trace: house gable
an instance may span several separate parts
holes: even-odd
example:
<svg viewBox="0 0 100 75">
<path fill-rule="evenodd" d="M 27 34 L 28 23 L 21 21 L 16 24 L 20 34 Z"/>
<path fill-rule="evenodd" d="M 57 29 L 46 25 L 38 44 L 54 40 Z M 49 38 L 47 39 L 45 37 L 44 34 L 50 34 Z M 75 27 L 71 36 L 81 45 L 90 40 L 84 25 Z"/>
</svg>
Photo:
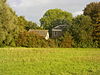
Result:
<svg viewBox="0 0 100 75">
<path fill-rule="evenodd" d="M 38 35 L 41 36 L 47 40 L 49 39 L 49 34 L 48 30 L 34 30 L 30 29 L 29 32 L 33 32 Z"/>
<path fill-rule="evenodd" d="M 52 30 L 52 38 L 57 38 L 63 35 L 63 29 L 68 25 L 61 25 L 54 27 Z"/>
</svg>

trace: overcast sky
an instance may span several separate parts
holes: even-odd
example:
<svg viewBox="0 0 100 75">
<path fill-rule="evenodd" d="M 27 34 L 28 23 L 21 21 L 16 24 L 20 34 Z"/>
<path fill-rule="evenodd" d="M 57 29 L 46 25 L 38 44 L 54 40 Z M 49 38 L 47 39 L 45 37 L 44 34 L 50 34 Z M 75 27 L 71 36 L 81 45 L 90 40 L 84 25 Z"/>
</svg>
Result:
<svg viewBox="0 0 100 75">
<path fill-rule="evenodd" d="M 19 16 L 25 16 L 26 19 L 33 21 L 37 23 L 39 23 L 39 20 L 48 9 L 50 9 L 59 8 L 64 10 L 70 12 L 75 16 L 82 13 L 82 11 L 86 5 L 87 4 L 91 2 L 93 2 L 100 1 L 100 0 L 8 0 L 8 4 L 14 9 Z"/>
</svg>

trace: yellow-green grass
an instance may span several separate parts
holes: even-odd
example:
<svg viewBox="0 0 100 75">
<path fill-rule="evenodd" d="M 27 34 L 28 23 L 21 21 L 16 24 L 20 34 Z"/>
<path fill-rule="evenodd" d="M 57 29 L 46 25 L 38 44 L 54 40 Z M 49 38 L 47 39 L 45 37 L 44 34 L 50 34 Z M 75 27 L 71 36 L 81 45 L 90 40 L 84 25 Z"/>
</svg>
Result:
<svg viewBox="0 0 100 75">
<path fill-rule="evenodd" d="M 62 48 L 31 48 L 1 48 L 0 51 L 0 75 L 100 75 L 100 49 L 84 48 L 85 49 L 77 48 L 68 48 L 70 49 Z"/>
</svg>

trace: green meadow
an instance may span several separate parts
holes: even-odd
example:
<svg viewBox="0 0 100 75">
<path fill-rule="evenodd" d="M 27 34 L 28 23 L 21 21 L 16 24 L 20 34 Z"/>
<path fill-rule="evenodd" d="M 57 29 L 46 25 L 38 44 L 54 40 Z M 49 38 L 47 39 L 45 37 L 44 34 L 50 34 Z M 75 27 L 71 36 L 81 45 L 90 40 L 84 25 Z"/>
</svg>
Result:
<svg viewBox="0 0 100 75">
<path fill-rule="evenodd" d="M 70 49 L 66 48 L 0 48 L 0 75 L 100 75 L 100 49 L 92 48 L 80 49 L 82 48 L 68 48 Z"/>
</svg>

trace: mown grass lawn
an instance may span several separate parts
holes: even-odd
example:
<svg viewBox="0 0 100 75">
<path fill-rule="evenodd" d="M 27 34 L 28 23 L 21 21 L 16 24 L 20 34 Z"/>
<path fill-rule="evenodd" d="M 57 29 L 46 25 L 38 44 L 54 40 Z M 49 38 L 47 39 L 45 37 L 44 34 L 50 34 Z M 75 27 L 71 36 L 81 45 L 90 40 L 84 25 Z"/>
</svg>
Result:
<svg viewBox="0 0 100 75">
<path fill-rule="evenodd" d="M 27 49 L 29 48 L 1 48 L 0 51 L 0 75 L 100 75 L 100 49 L 93 49 L 89 48 L 85 49 L 78 48 L 73 49 L 55 48 L 33 48 Z"/>
</svg>

